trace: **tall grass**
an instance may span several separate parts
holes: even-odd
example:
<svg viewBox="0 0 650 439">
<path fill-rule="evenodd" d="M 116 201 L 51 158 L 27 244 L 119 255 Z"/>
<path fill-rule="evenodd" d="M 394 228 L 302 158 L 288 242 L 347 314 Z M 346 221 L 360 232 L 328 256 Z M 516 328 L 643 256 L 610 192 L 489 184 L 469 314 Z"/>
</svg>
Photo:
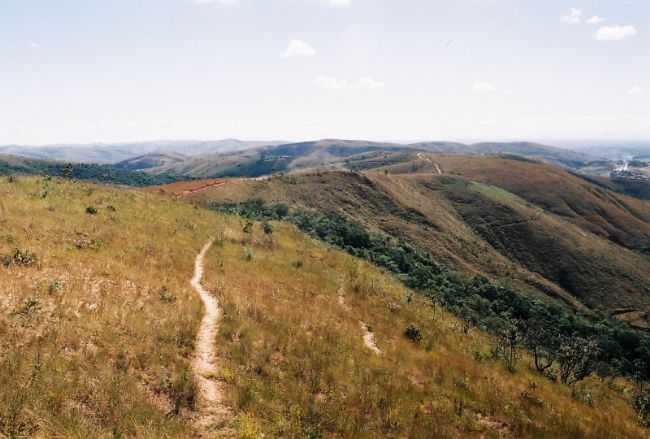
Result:
<svg viewBox="0 0 650 439">
<path fill-rule="evenodd" d="M 189 370 L 189 358 L 202 309 L 188 283 L 195 255 L 219 222 L 218 217 L 195 210 L 190 206 L 128 190 L 108 188 L 56 179 L 20 178 L 0 183 L 0 255 L 14 255 L 17 249 L 36 258 L 33 264 L 12 263 L 0 270 L 0 437 L 135 437 L 152 438 L 193 436 L 190 419 L 196 394 Z M 87 206 L 94 206 L 93 214 L 88 213 Z"/>
<path fill-rule="evenodd" d="M 217 345 L 223 358 L 220 378 L 226 382 L 230 401 L 236 412 L 240 437 L 317 438 L 375 438 L 379 437 L 442 438 L 502 437 L 519 438 L 642 438 L 647 433 L 637 426 L 625 396 L 596 379 L 588 379 L 579 392 L 538 375 L 531 369 L 531 359 L 524 355 L 514 374 L 491 356 L 492 339 L 474 329 L 466 334 L 460 321 L 444 312 L 434 309 L 387 274 L 359 260 L 310 240 L 287 224 L 274 224 L 274 247 L 265 246 L 261 224 L 254 225 L 252 236 L 236 230 L 230 232 L 222 247 L 215 248 L 209 255 L 208 282 L 219 295 L 226 308 Z M 361 320 L 372 328 L 381 356 L 364 347 Z M 416 327 L 422 337 L 409 339 L 404 333 L 409 326 Z M 252 244 L 255 257 L 247 261 L 241 249 Z M 591 395 L 589 400 L 575 396 L 579 393 Z M 344 306 L 337 299 L 343 291 Z"/>
</svg>

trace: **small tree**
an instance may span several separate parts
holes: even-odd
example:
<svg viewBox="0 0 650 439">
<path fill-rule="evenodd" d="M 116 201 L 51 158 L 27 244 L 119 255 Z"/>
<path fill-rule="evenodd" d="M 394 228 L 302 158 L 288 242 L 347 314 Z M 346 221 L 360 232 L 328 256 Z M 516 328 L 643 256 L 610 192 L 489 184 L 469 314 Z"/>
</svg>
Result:
<svg viewBox="0 0 650 439">
<path fill-rule="evenodd" d="M 523 342 L 525 347 L 530 350 L 533 355 L 535 369 L 540 373 L 545 373 L 551 368 L 555 361 L 556 354 L 559 347 L 560 337 L 556 329 L 551 327 L 545 322 L 538 320 L 533 320 L 526 323 L 523 328 Z"/>
<path fill-rule="evenodd" d="M 503 325 L 498 334 L 503 351 L 503 360 L 509 371 L 514 372 L 519 356 L 518 348 L 521 343 L 521 331 L 519 330 L 520 322 L 513 319 L 509 318 L 505 320 Z"/>
<path fill-rule="evenodd" d="M 267 240 L 269 247 L 273 247 L 273 237 L 272 235 L 274 230 L 272 225 L 269 222 L 265 221 L 262 224 L 262 229 L 267 239 Z"/>
<path fill-rule="evenodd" d="M 559 376 L 562 383 L 572 385 L 585 378 L 594 371 L 596 364 L 599 350 L 598 345 L 595 339 L 586 339 L 576 336 L 570 337 L 563 337 L 557 352 L 557 360 L 559 367 Z"/>
<path fill-rule="evenodd" d="M 509 317 L 506 317 L 502 319 L 500 324 L 496 331 L 496 353 L 501 356 L 508 370 L 514 373 L 519 354 L 518 349 L 522 339 L 522 333 L 520 330 L 520 322 Z"/>
<path fill-rule="evenodd" d="M 68 179 L 72 179 L 74 176 L 74 170 L 73 165 L 68 163 L 63 168 L 61 173 L 62 177 Z"/>
<path fill-rule="evenodd" d="M 469 334 L 471 328 L 477 326 L 479 319 L 479 317 L 475 311 L 467 305 L 463 305 L 463 306 L 460 312 L 460 317 L 462 324 L 461 328 L 464 334 Z"/>
</svg>

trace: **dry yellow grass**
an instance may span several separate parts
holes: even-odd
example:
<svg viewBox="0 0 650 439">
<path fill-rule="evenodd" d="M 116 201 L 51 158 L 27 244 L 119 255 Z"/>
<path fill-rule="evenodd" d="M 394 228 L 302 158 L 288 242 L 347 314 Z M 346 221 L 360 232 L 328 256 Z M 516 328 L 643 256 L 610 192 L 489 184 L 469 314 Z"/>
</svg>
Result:
<svg viewBox="0 0 650 439">
<path fill-rule="evenodd" d="M 0 254 L 7 255 L 18 249 L 33 253 L 38 261 L 31 266 L 12 265 L 0 268 L 0 436 L 15 437 L 192 437 L 187 414 L 193 403 L 193 385 L 188 367 L 195 333 L 202 312 L 201 305 L 188 283 L 196 254 L 211 233 L 217 218 L 190 206 L 137 192 L 58 180 L 21 178 L 12 184 L 3 178 L 0 188 Z M 97 208 L 97 215 L 85 212 L 89 206 Z"/>
<path fill-rule="evenodd" d="M 508 373 L 498 361 L 481 359 L 490 348 L 490 339 L 476 330 L 464 335 L 456 318 L 432 308 L 390 276 L 365 263 L 315 242 L 289 225 L 275 224 L 271 242 L 256 224 L 252 235 L 243 233 L 243 220 L 220 216 L 185 203 L 135 191 L 56 180 L 22 178 L 15 182 L 0 181 L 0 255 L 12 255 L 16 248 L 36 255 L 35 264 L 0 267 L 0 436 L 49 438 L 126 437 L 151 438 L 196 437 L 192 425 L 194 389 L 188 365 L 203 308 L 189 284 L 196 254 L 212 235 L 218 239 L 206 258 L 205 285 L 221 298 L 225 312 L 216 345 L 221 367 L 219 374 L 235 417 L 231 422 L 241 438 L 436 438 L 641 438 L 648 433 L 637 427 L 622 390 L 594 379 L 584 382 L 583 395 L 590 392 L 593 406 L 573 397 L 570 388 L 553 383 L 528 370 L 528 359 L 522 359 L 515 374 Z M 370 326 L 382 355 L 376 355 L 364 345 L 360 320 Z M 402 336 L 407 325 L 413 323 L 422 329 L 423 340 L 416 344 Z M 98 210 L 96 214 L 85 212 L 90 205 Z"/>
<path fill-rule="evenodd" d="M 226 382 L 241 437 L 316 438 L 403 438 L 638 438 L 648 436 L 637 424 L 623 392 L 613 384 L 590 379 L 577 387 L 573 397 L 571 388 L 552 382 L 529 369 L 530 359 L 523 356 L 514 375 L 497 361 L 486 359 L 492 341 L 477 330 L 465 335 L 458 320 L 440 309 L 436 311 L 390 276 L 365 263 L 311 240 L 288 225 L 275 224 L 274 243 L 270 246 L 257 225 L 252 237 L 230 227 L 222 246 L 215 247 L 208 256 L 206 285 L 217 291 L 226 311 L 217 346 L 223 359 L 221 376 Z M 382 355 L 377 355 L 364 346 L 361 320 L 370 326 Z M 414 344 L 403 335 L 410 322 L 422 329 L 423 341 Z"/>
</svg>

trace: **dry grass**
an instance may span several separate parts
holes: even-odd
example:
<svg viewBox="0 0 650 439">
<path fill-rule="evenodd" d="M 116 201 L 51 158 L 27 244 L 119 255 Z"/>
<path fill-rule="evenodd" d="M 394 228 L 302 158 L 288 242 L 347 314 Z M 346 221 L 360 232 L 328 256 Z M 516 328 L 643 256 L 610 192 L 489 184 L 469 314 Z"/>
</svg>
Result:
<svg viewBox="0 0 650 439">
<path fill-rule="evenodd" d="M 638 438 L 647 433 L 638 428 L 622 393 L 609 384 L 589 379 L 579 393 L 592 395 L 593 407 L 572 395 L 571 389 L 546 380 L 528 370 L 528 359 L 521 360 L 516 374 L 508 373 L 499 362 L 485 358 L 491 341 L 477 330 L 464 335 L 456 318 L 430 307 L 390 276 L 343 253 L 325 247 L 285 224 L 276 224 L 271 242 L 256 224 L 252 235 L 243 233 L 244 222 L 145 193 L 56 180 L 20 178 L 16 183 L 0 182 L 0 255 L 11 255 L 16 248 L 34 254 L 38 260 L 0 268 L 0 437 L 123 438 L 195 438 L 192 422 L 194 387 L 190 377 L 189 360 L 202 309 L 189 284 L 195 256 L 211 235 L 218 239 L 207 258 L 205 283 L 223 301 L 225 313 L 216 347 L 221 358 L 219 374 L 236 417 L 233 422 L 241 438 L 366 438 L 389 437 L 430 438 Z M 362 322 L 369 326 L 382 355 L 377 355 L 364 346 Z M 417 344 L 402 335 L 409 323 L 420 327 L 423 337 Z M 97 214 L 86 213 L 89 206 L 97 208 Z"/>
<path fill-rule="evenodd" d="M 227 384 L 230 400 L 235 410 L 240 437 L 248 438 L 375 438 L 379 437 L 440 438 L 641 438 L 647 433 L 637 427 L 625 397 L 608 384 L 590 378 L 575 393 L 583 397 L 572 397 L 572 389 L 550 381 L 529 370 L 529 358 L 522 359 L 513 375 L 498 361 L 487 359 L 492 341 L 476 330 L 464 335 L 459 321 L 441 310 L 436 311 L 389 276 L 345 254 L 312 241 L 289 226 L 277 224 L 272 247 L 265 241 L 258 224 L 252 237 L 242 233 L 229 226 L 222 245 L 214 248 L 208 256 L 206 284 L 217 292 L 226 309 L 217 346 L 223 359 L 221 377 Z M 360 320 L 370 326 L 382 355 L 376 355 L 364 346 Z M 404 331 L 411 322 L 421 329 L 424 338 L 417 344 L 404 337 Z M 346 297 L 343 305 L 338 299 L 340 292 Z"/>
<path fill-rule="evenodd" d="M 213 230 L 217 217 L 186 205 L 127 190 L 101 188 L 93 185 L 55 180 L 19 178 L 16 183 L 0 182 L 0 254 L 9 254 L 18 248 L 34 253 L 38 261 L 31 266 L 15 265 L 0 268 L 0 412 L 0 437 L 130 437 L 192 437 L 187 414 L 193 405 L 194 391 L 188 362 L 202 309 L 188 283 L 196 254 Z M 98 210 L 94 215 L 85 212 L 91 205 Z"/>
</svg>

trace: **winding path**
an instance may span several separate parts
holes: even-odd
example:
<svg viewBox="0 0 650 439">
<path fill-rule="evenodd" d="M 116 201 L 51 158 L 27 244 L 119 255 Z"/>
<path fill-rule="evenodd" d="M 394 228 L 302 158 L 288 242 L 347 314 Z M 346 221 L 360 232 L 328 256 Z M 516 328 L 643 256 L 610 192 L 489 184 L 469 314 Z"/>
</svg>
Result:
<svg viewBox="0 0 650 439">
<path fill-rule="evenodd" d="M 195 345 L 195 354 L 192 363 L 192 368 L 198 388 L 198 414 L 197 425 L 200 431 L 207 434 L 211 430 L 221 427 L 231 416 L 230 410 L 224 403 L 223 393 L 219 383 L 215 378 L 217 372 L 215 342 L 221 310 L 217 298 L 204 288 L 202 284 L 204 269 L 204 257 L 214 242 L 213 238 L 203 248 L 196 258 L 193 278 L 191 280 L 191 285 L 203 302 L 205 309 L 205 313 L 198 332 Z"/>
</svg>

